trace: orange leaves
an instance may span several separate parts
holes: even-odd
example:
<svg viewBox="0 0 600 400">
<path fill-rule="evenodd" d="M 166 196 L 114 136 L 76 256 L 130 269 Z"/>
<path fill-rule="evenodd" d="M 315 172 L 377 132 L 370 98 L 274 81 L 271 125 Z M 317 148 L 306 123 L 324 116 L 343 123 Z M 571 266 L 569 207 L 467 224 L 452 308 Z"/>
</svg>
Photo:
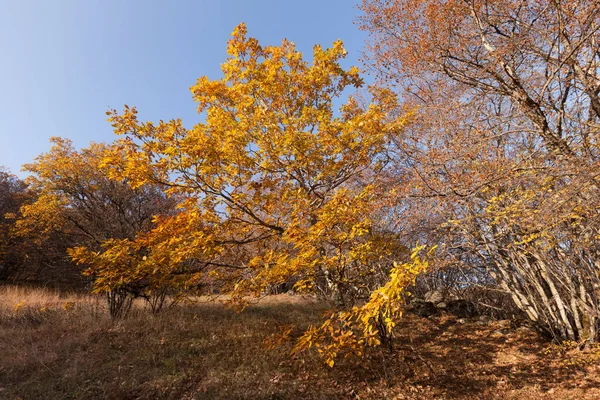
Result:
<svg viewBox="0 0 600 400">
<path fill-rule="evenodd" d="M 316 347 L 328 365 L 333 367 L 335 358 L 340 354 L 348 355 L 352 354 L 361 355 L 366 347 L 371 347 L 380 345 L 385 341 L 391 340 L 396 323 L 401 316 L 404 305 L 404 290 L 408 285 L 413 284 L 417 276 L 427 270 L 429 262 L 420 255 L 426 246 L 417 246 L 413 251 L 410 261 L 401 265 L 396 263 L 390 272 L 388 280 L 384 285 L 372 292 L 369 299 L 362 306 L 354 306 L 351 310 L 334 312 L 323 322 L 321 326 L 309 328 L 298 341 L 293 351 L 295 353 L 300 352 L 312 347 Z M 435 248 L 428 250 L 427 256 L 431 256 Z"/>
<path fill-rule="evenodd" d="M 258 296 L 283 283 L 294 283 L 297 290 L 345 299 L 349 306 L 388 279 L 393 257 L 402 253 L 396 240 L 376 229 L 375 222 L 385 191 L 375 179 L 385 165 L 387 145 L 408 120 L 397 112 L 398 104 L 390 91 L 370 87 L 369 101 L 351 98 L 337 110 L 334 106 L 346 89 L 362 87 L 363 83 L 358 68 L 343 69 L 340 62 L 347 54 L 341 41 L 336 41 L 330 49 L 314 46 L 312 62 L 305 61 L 292 42 L 283 40 L 280 46 L 263 46 L 248 36 L 243 23 L 233 33 L 227 49 L 228 57 L 222 65 L 223 77 L 217 81 L 202 76 L 190 90 L 205 121 L 185 130 L 179 120 L 155 123 L 138 121 L 135 108 L 126 107 L 122 115 L 112 112 L 110 118 L 116 133 L 125 136 L 103 160 L 103 166 L 116 178 L 125 179 L 135 188 L 151 183 L 162 184 L 179 202 L 177 213 L 154 219 L 152 229 L 132 240 L 108 242 L 102 253 L 73 252 L 73 257 L 91 264 L 106 286 L 119 285 L 131 278 L 152 280 L 176 272 L 194 281 L 217 281 L 220 289 L 242 306 L 248 295 Z M 333 331 L 338 346 L 352 346 L 364 339 L 347 329 Z M 335 346 L 322 350 L 328 354 L 338 351 Z"/>
<path fill-rule="evenodd" d="M 171 274 L 174 269 L 173 264 L 164 263 L 165 256 L 152 251 L 150 242 L 146 236 L 155 221 L 164 221 L 167 216 L 175 214 L 174 202 L 155 186 L 146 184 L 154 175 L 141 172 L 136 180 L 126 181 L 125 171 L 133 165 L 147 167 L 143 154 L 132 152 L 126 140 L 109 145 L 92 143 L 87 149 L 75 150 L 70 140 L 52 138 L 53 145 L 50 151 L 37 157 L 34 162 L 25 168 L 33 174 L 27 180 L 37 195 L 35 201 L 20 208 L 22 216 L 17 222 L 18 234 L 33 238 L 38 244 L 58 233 L 68 238 L 69 254 L 72 260 L 86 267 L 85 273 L 94 278 L 94 290 L 98 292 L 109 292 L 116 288 L 140 296 L 145 289 L 168 286 L 177 287 Z M 124 124 L 133 122 L 134 109 L 126 108 L 126 116 L 118 122 Z M 163 213 L 163 217 L 154 217 Z"/>
<path fill-rule="evenodd" d="M 264 237 L 269 230 L 281 233 L 312 213 L 296 208 L 295 203 L 314 209 L 324 206 L 339 188 L 375 165 L 391 130 L 385 128 L 385 117 L 396 105 L 379 95 L 372 106 L 364 108 L 351 100 L 351 106 L 344 106 L 341 117 L 334 116 L 333 101 L 348 86 L 362 86 L 357 67 L 344 71 L 338 61 L 347 54 L 339 40 L 329 50 L 315 45 L 312 64 L 304 61 L 291 42 L 284 40 L 280 46 L 261 47 L 256 40 L 246 36 L 246 28 L 242 23 L 233 33 L 228 46 L 228 59 L 222 64 L 223 78 L 215 81 L 202 76 L 191 89 L 200 111 L 206 111 L 206 121 L 188 130 L 169 124 L 139 123 L 135 117 L 135 109 L 126 109 L 122 116 L 114 115 L 111 119 L 117 133 L 127 133 L 128 140 L 120 142 L 127 154 L 122 176 L 128 177 L 129 181 L 143 183 L 153 179 L 169 185 L 171 193 L 184 193 L 199 199 L 198 207 L 209 207 L 224 213 L 222 225 L 228 227 L 228 221 L 236 220 L 235 229 L 223 234 L 232 237 L 254 231 L 254 237 Z M 403 118 L 392 118 L 398 123 Z"/>
</svg>

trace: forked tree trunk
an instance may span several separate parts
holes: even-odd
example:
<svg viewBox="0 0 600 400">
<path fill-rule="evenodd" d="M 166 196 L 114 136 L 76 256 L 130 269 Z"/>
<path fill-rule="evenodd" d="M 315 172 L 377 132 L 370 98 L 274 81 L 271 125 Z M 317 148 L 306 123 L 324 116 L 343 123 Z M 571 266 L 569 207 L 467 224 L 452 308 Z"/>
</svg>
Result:
<svg viewBox="0 0 600 400">
<path fill-rule="evenodd" d="M 133 297 L 125 289 L 121 288 L 117 288 L 107 292 L 107 298 L 109 314 L 112 320 L 123 318 L 126 317 L 130 310 L 132 306 L 133 302 Z"/>
</svg>

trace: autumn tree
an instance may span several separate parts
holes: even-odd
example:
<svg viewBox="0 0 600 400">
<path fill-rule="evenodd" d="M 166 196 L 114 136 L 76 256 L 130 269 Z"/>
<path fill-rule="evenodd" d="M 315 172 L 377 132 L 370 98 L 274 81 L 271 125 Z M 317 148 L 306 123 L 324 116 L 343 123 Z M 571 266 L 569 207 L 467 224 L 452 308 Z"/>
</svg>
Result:
<svg viewBox="0 0 600 400">
<path fill-rule="evenodd" d="M 333 107 L 348 89 L 363 87 L 358 68 L 343 69 L 341 62 L 347 53 L 339 40 L 330 49 L 314 46 L 312 63 L 305 61 L 291 42 L 284 40 L 280 46 L 261 46 L 256 39 L 247 37 L 244 24 L 235 29 L 227 48 L 228 58 L 222 65 L 223 78 L 217 80 L 201 77 L 190 90 L 206 120 L 187 130 L 179 120 L 155 123 L 138 121 L 136 108 L 126 107 L 122 113 L 110 111 L 110 120 L 116 133 L 124 136 L 116 152 L 128 154 L 125 164 L 113 170 L 113 177 L 130 181 L 134 188 L 147 184 L 158 184 L 185 198 L 178 215 L 160 219 L 156 228 L 144 238 L 153 250 L 139 265 L 156 266 L 167 260 L 172 264 L 189 263 L 199 272 L 195 279 L 217 279 L 237 304 L 252 296 L 260 296 L 276 285 L 292 281 L 296 291 L 323 295 L 345 310 L 370 299 L 374 291 L 389 282 L 395 260 L 407 259 L 407 250 L 394 236 L 376 223 L 381 209 L 386 206 L 387 189 L 379 184 L 378 177 L 388 166 L 387 146 L 392 137 L 403 129 L 406 119 L 398 110 L 395 96 L 387 90 L 369 88 L 362 101 L 353 96 L 337 110 Z M 397 267 L 394 285 L 400 285 L 413 276 L 404 267 Z M 109 166 L 115 163 L 108 157 L 105 162 Z M 94 258 L 82 254 L 88 263 Z"/>
<path fill-rule="evenodd" d="M 12 232 L 19 210 L 25 199 L 26 186 L 24 182 L 0 167 L 0 280 L 5 280 L 16 275 L 25 260 L 23 248 Z"/>
<path fill-rule="evenodd" d="M 399 198 L 403 220 L 428 224 L 430 240 L 440 243 L 438 263 L 485 269 L 539 328 L 561 339 L 593 341 L 598 339 L 600 308 L 598 175 L 600 104 L 599 45 L 600 8 L 596 1 L 506 1 L 502 0 L 444 1 L 405 0 L 387 1 L 363 0 L 361 24 L 370 34 L 368 57 L 380 80 L 396 90 L 406 104 L 416 108 L 415 123 L 396 142 L 396 178 L 399 187 L 406 188 Z"/>
<path fill-rule="evenodd" d="M 60 232 L 55 232 L 45 236 L 42 241 L 37 234 L 32 236 L 20 234 L 16 226 L 21 214 L 21 208 L 35 201 L 36 194 L 30 190 L 24 181 L 6 171 L 0 171 L 0 280 L 8 280 L 12 282 L 24 282 L 72 288 L 76 287 L 81 288 L 83 283 L 81 275 L 66 257 L 66 250 L 69 242 L 67 237 Z"/>
<path fill-rule="evenodd" d="M 21 206 L 22 217 L 17 222 L 18 231 L 21 236 L 46 244 L 49 237 L 58 233 L 64 235 L 70 247 L 82 246 L 88 250 L 100 254 L 104 253 L 107 246 L 114 241 L 123 241 L 134 240 L 139 234 L 152 229 L 152 219 L 157 215 L 174 213 L 174 203 L 165 196 L 160 189 L 150 185 L 146 185 L 133 189 L 126 182 L 110 180 L 101 167 L 104 157 L 111 149 L 111 145 L 93 143 L 87 148 L 77 151 L 68 139 L 53 138 L 51 150 L 37 157 L 33 163 L 25 165 L 24 169 L 32 174 L 25 179 L 32 191 L 36 193 L 35 202 Z M 111 315 L 116 316 L 127 312 L 133 297 L 138 296 L 147 297 L 150 301 L 156 293 L 150 290 L 150 282 L 141 275 L 135 281 L 121 282 L 114 284 L 107 293 Z M 96 270 L 87 269 L 86 274 L 96 279 Z M 67 257 L 66 248 L 62 256 Z"/>
</svg>

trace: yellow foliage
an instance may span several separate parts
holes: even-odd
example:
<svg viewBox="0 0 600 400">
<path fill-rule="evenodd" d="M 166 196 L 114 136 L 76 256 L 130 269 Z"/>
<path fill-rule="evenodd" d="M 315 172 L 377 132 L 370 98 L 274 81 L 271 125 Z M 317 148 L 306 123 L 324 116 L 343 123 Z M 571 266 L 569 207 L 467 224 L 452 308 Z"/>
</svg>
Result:
<svg viewBox="0 0 600 400">
<path fill-rule="evenodd" d="M 70 257 L 87 267 L 85 273 L 95 278 L 95 292 L 105 292 L 144 280 L 157 288 L 167 283 L 192 287 L 199 283 L 216 282 L 221 291 L 230 294 L 232 302 L 243 308 L 249 296 L 260 296 L 275 285 L 293 281 L 298 291 L 338 296 L 348 307 L 371 293 L 366 304 L 335 314 L 320 327 L 308 331 L 297 348 L 313 345 L 313 336 L 328 335 L 333 344 L 319 347 L 331 366 L 338 348 L 379 345 L 376 325 L 383 321 L 384 329 L 390 332 L 401 313 L 402 291 L 426 265 L 415 252 L 410 263 L 393 265 L 391 260 L 407 251 L 392 235 L 376 230 L 376 215 L 386 203 L 387 190 L 376 178 L 386 166 L 388 143 L 402 130 L 409 117 L 399 114 L 395 94 L 372 86 L 365 91 L 366 102 L 352 96 L 336 110 L 334 105 L 347 88 L 362 88 L 363 81 L 356 66 L 345 70 L 340 63 L 347 53 L 339 40 L 329 50 L 315 45 L 312 62 L 305 61 L 292 42 L 284 40 L 280 46 L 261 46 L 256 39 L 247 37 L 244 24 L 235 29 L 227 46 L 228 59 L 221 65 L 223 77 L 217 81 L 202 76 L 190 90 L 206 120 L 187 130 L 179 119 L 155 122 L 139 122 L 136 109 L 126 105 L 122 113 L 111 111 L 107 114 L 115 132 L 123 137 L 104 151 L 97 167 L 109 176 L 137 188 L 147 184 L 160 185 L 179 202 L 176 213 L 152 218 L 153 228 L 129 238 L 108 238 L 99 250 L 81 246 L 70 250 Z"/>
<path fill-rule="evenodd" d="M 110 243 L 102 257 L 109 258 L 97 263 L 96 274 L 101 263 L 114 270 L 119 265 L 132 264 L 133 271 L 161 268 L 163 264 L 179 265 L 192 262 L 203 276 L 216 277 L 229 289 L 234 301 L 241 301 L 246 295 L 258 295 L 271 286 L 285 282 L 292 277 L 298 279 L 297 289 L 307 292 L 314 291 L 314 281 L 324 277 L 346 285 L 348 279 L 361 280 L 369 267 L 391 253 L 391 247 L 373 232 L 372 216 L 378 208 L 386 190 L 373 183 L 373 178 L 385 165 L 386 143 L 403 128 L 408 118 L 397 115 L 396 96 L 384 89 L 368 88 L 372 100 L 367 106 L 352 97 L 336 111 L 333 102 L 349 87 L 359 88 L 364 84 L 357 68 L 342 69 L 340 62 L 347 53 L 339 40 L 330 49 L 314 46 L 312 63 L 305 61 L 292 42 L 284 40 L 280 46 L 261 46 L 256 39 L 247 37 L 244 24 L 235 29 L 227 46 L 228 58 L 222 65 L 223 77 L 217 81 L 202 76 L 190 90 L 206 120 L 189 129 L 184 128 L 181 121 L 139 122 L 136 108 L 126 106 L 122 113 L 108 112 L 116 134 L 124 136 L 104 158 L 103 164 L 114 178 L 126 179 L 135 187 L 148 183 L 164 184 L 169 193 L 186 197 L 176 217 L 155 220 L 156 228 L 136 244 L 128 242 Z M 148 250 L 147 258 L 133 261 L 131 246 Z M 92 263 L 93 254 L 73 253 L 75 257 Z M 106 271 L 108 287 L 115 283 Z"/>
<path fill-rule="evenodd" d="M 334 312 L 325 320 L 321 326 L 309 328 L 296 344 L 293 352 L 297 353 L 315 346 L 328 365 L 332 367 L 335 359 L 339 353 L 362 355 L 365 347 L 380 346 L 384 340 L 388 341 L 392 339 L 393 330 L 403 311 L 404 305 L 404 289 L 415 281 L 417 275 L 427 270 L 428 262 L 418 255 L 426 246 L 417 246 L 413 251 L 410 261 L 401 265 L 395 264 L 385 285 L 373 292 L 367 302 L 361 306 L 355 306 L 351 310 Z M 435 251 L 435 246 L 429 250 L 428 255 Z"/>
<path fill-rule="evenodd" d="M 20 302 L 14 305 L 13 309 L 15 313 L 19 311 L 21 308 L 25 306 L 25 302 L 26 301 L 22 300 Z"/>
</svg>

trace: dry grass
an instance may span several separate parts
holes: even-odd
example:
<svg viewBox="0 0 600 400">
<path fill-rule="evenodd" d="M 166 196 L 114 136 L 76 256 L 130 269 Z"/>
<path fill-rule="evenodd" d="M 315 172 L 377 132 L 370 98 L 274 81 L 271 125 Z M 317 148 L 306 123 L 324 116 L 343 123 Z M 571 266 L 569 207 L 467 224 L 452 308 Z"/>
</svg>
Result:
<svg viewBox="0 0 600 400">
<path fill-rule="evenodd" d="M 21 324 L 28 326 L 38 325 L 45 321 L 51 320 L 58 315 L 66 313 L 89 317 L 99 317 L 105 315 L 105 306 L 103 297 L 73 292 L 61 292 L 57 289 L 37 288 L 22 286 L 0 286 L 0 329 Z"/>
<path fill-rule="evenodd" d="M 61 292 L 57 289 L 39 288 L 35 288 L 24 286 L 16 286 L 9 285 L 5 286 L 0 286 L 0 309 L 10 308 L 11 303 L 13 307 L 17 304 L 24 302 L 27 306 L 34 307 L 52 306 L 61 305 L 67 302 L 88 302 L 97 298 L 96 296 L 86 295 L 75 292 Z"/>
<path fill-rule="evenodd" d="M 499 323 L 483 326 L 474 322 L 460 323 L 455 318 L 422 319 L 408 315 L 400 328 L 396 349 L 391 353 L 373 351 L 362 359 L 340 360 L 332 370 L 311 353 L 296 361 L 289 357 L 290 344 L 286 343 L 272 351 L 265 351 L 265 340 L 288 324 L 307 325 L 319 319 L 324 307 L 316 303 L 284 295 L 270 298 L 239 314 L 220 305 L 201 301 L 194 304 L 183 304 L 155 317 L 142 307 L 135 308 L 128 319 L 114 324 L 105 315 L 102 300 L 95 297 L 19 288 L 0 288 L 0 399 L 201 399 L 354 398 L 367 399 L 390 398 L 428 399 L 477 398 L 536 399 L 600 399 L 600 375 L 598 366 L 566 366 L 557 354 L 543 351 L 547 346 L 531 331 L 522 329 L 500 332 L 504 327 Z"/>
</svg>

